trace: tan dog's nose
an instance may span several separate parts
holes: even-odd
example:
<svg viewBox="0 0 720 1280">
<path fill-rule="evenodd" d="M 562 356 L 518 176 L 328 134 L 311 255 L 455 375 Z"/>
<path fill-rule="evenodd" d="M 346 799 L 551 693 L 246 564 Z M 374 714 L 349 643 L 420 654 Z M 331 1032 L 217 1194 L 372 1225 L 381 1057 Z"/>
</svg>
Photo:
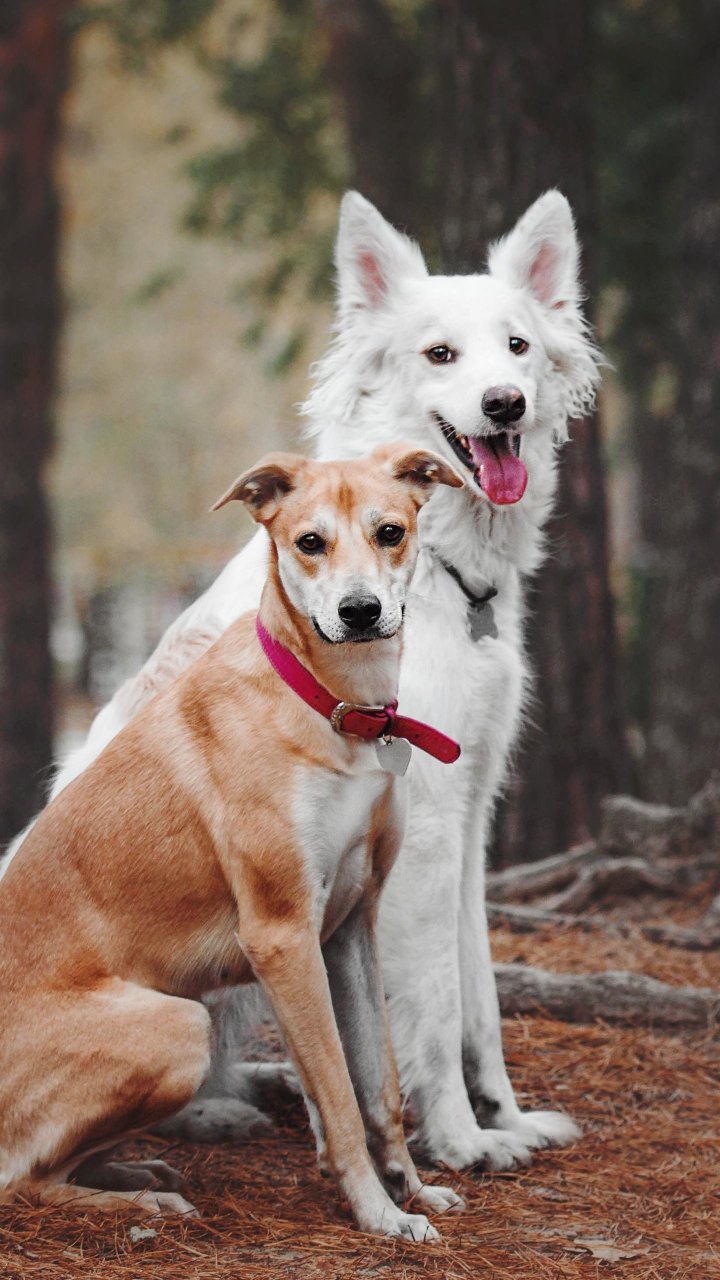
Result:
<svg viewBox="0 0 720 1280">
<path fill-rule="evenodd" d="M 381 603 L 375 595 L 348 595 L 341 600 L 338 607 L 338 613 L 340 618 L 346 625 L 354 630 L 361 631 L 367 630 L 376 623 L 380 616 L 382 609 Z"/>
</svg>

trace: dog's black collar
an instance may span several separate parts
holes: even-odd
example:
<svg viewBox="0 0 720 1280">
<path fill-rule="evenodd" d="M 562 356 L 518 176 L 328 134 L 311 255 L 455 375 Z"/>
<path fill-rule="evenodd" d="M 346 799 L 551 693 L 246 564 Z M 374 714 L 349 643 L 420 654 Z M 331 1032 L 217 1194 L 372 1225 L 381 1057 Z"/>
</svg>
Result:
<svg viewBox="0 0 720 1280">
<path fill-rule="evenodd" d="M 464 581 L 459 571 L 439 554 L 435 548 L 429 548 L 434 557 L 457 584 L 470 604 L 471 608 L 479 610 L 497 596 L 499 590 L 491 584 L 483 594 L 477 594 L 471 590 Z"/>
</svg>

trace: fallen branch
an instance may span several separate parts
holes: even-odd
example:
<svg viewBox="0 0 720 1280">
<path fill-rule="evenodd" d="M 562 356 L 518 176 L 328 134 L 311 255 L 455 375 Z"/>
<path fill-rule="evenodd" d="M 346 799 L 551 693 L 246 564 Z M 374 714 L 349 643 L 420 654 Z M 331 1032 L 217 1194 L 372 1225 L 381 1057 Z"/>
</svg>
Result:
<svg viewBox="0 0 720 1280">
<path fill-rule="evenodd" d="M 641 974 L 614 971 L 585 975 L 558 974 L 517 964 L 497 964 L 495 970 L 501 1009 L 504 1015 L 543 1013 L 568 1022 L 588 1023 L 598 1020 L 626 1025 L 671 1028 L 704 1028 L 717 1025 L 720 1014 L 720 993 L 705 988 L 673 987 Z"/>
<path fill-rule="evenodd" d="M 510 932 L 520 934 L 531 934 L 548 927 L 576 929 L 584 933 L 599 932 L 624 937 L 639 934 L 655 943 L 692 951 L 720 950 L 720 920 L 711 921 L 705 916 L 693 928 L 611 919 L 603 916 L 563 914 L 549 909 L 489 902 L 486 906 L 489 925 L 506 927 Z"/>
<path fill-rule="evenodd" d="M 702 951 L 720 949 L 720 895 L 718 895 L 696 925 L 690 928 L 684 928 L 673 925 L 643 925 L 643 932 L 649 940 L 684 949 Z"/>
<path fill-rule="evenodd" d="M 579 929 L 585 932 L 600 930 L 627 933 L 630 928 L 621 923 L 607 920 L 593 916 L 578 916 L 560 913 L 545 908 L 493 902 L 486 902 L 488 922 L 492 925 L 506 926 L 513 933 L 534 933 L 548 926 Z"/>
<path fill-rule="evenodd" d="M 720 926 L 716 926 L 714 930 L 704 929 L 699 925 L 692 928 L 686 928 L 670 925 L 643 925 L 642 929 L 643 935 L 650 941 L 677 948 L 693 951 L 707 951 L 720 949 Z"/>
<path fill-rule="evenodd" d="M 592 841 L 562 853 L 551 856 L 536 862 L 514 866 L 503 871 L 487 874 L 487 890 L 494 900 L 523 901 L 546 895 L 565 886 L 573 880 L 579 869 L 589 864 L 597 855 L 597 845 Z"/>
<path fill-rule="evenodd" d="M 666 893 L 677 892 L 686 885 L 686 877 L 667 868 L 654 867 L 639 858 L 605 858 L 580 869 L 575 882 L 544 904 L 550 910 L 575 913 L 583 910 L 600 897 L 612 894 L 627 896 L 639 890 L 652 890 Z"/>
</svg>

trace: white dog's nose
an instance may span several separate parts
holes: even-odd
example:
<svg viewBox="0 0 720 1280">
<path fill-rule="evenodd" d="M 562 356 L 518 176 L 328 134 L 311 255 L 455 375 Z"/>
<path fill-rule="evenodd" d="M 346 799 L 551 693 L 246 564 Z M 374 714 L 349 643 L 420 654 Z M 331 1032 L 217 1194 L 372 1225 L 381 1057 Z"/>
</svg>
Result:
<svg viewBox="0 0 720 1280">
<path fill-rule="evenodd" d="M 496 386 L 487 390 L 482 399 L 482 408 L 485 415 L 495 422 L 505 424 L 516 421 L 524 415 L 526 407 L 525 397 L 516 386 Z"/>
</svg>

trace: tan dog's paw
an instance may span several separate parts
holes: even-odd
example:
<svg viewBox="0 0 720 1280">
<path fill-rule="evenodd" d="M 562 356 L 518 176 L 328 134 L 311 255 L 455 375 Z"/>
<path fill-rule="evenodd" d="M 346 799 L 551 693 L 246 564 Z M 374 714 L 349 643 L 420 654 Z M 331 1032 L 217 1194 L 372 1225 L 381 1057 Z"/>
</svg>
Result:
<svg viewBox="0 0 720 1280">
<path fill-rule="evenodd" d="M 44 1205 L 75 1209 L 85 1212 L 140 1213 L 148 1216 L 166 1215 L 200 1216 L 194 1206 L 178 1193 L 147 1189 L 138 1192 L 125 1190 L 100 1190 L 71 1183 L 42 1183 L 29 1186 L 29 1198 L 33 1201 Z"/>
<path fill-rule="evenodd" d="M 459 1212 L 465 1208 L 465 1203 L 461 1196 L 448 1187 L 427 1184 L 422 1186 L 412 1198 L 411 1204 L 421 1206 L 438 1213 L 451 1212 Z"/>
<path fill-rule="evenodd" d="M 150 1190 L 146 1190 L 137 1195 L 128 1205 L 128 1207 L 137 1207 L 146 1215 L 160 1215 L 165 1216 L 180 1215 L 192 1217 L 199 1217 L 198 1209 L 180 1195 L 176 1193 Z"/>
<path fill-rule="evenodd" d="M 424 1215 L 416 1214 L 409 1214 L 398 1211 L 394 1216 L 385 1215 L 377 1233 L 390 1238 L 398 1238 L 420 1243 L 437 1243 L 441 1238 L 440 1233 L 433 1227 Z"/>
</svg>

